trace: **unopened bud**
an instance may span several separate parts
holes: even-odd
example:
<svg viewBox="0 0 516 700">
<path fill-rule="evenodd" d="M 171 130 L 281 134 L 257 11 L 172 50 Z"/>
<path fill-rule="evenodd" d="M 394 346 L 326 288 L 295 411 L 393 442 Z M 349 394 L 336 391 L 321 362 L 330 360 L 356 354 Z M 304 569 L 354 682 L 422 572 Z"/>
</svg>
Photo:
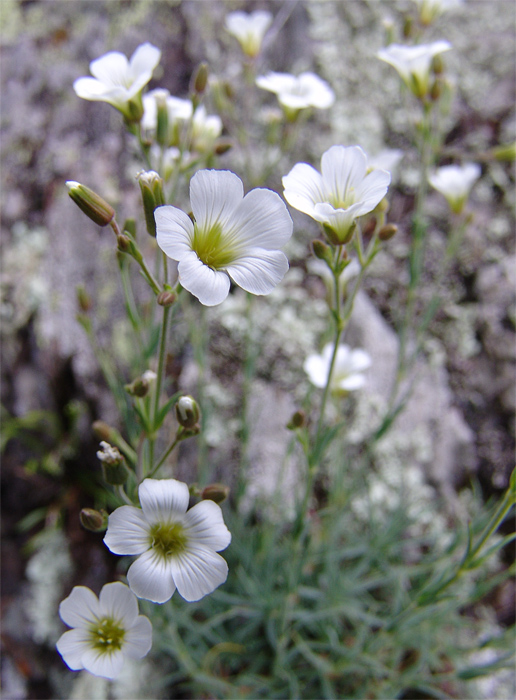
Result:
<svg viewBox="0 0 516 700">
<path fill-rule="evenodd" d="M 230 491 L 229 487 L 221 483 L 214 483 L 207 486 L 202 490 L 201 495 L 201 500 L 209 500 L 213 501 L 218 504 L 222 503 L 228 496 Z"/>
<path fill-rule="evenodd" d="M 156 300 L 159 305 L 164 307 L 171 306 L 176 300 L 176 294 L 168 290 L 164 290 L 158 294 Z"/>
<path fill-rule="evenodd" d="M 233 146 L 232 141 L 225 139 L 219 139 L 216 144 L 213 152 L 217 155 L 222 155 L 230 150 Z"/>
<path fill-rule="evenodd" d="M 297 410 L 292 416 L 287 426 L 288 430 L 293 430 L 304 427 L 306 423 L 306 413 L 302 410 Z"/>
<path fill-rule="evenodd" d="M 156 224 L 154 216 L 155 209 L 165 203 L 163 192 L 163 180 L 156 171 L 142 171 L 137 176 L 141 191 L 147 230 L 150 236 L 156 237 Z"/>
<path fill-rule="evenodd" d="M 87 530 L 94 532 L 101 532 L 107 530 L 108 520 L 108 513 L 104 510 L 99 511 L 89 508 L 85 508 L 80 511 L 79 517 L 82 526 Z"/>
<path fill-rule="evenodd" d="M 513 162 L 516 158 L 516 141 L 515 143 L 499 146 L 492 149 L 492 154 L 495 159 L 499 161 L 504 161 Z"/>
<path fill-rule="evenodd" d="M 208 67 L 206 63 L 201 63 L 197 69 L 193 81 L 193 90 L 199 95 L 203 94 L 206 88 L 208 80 Z"/>
<path fill-rule="evenodd" d="M 190 396 L 186 395 L 179 398 L 175 405 L 176 418 L 179 424 L 186 429 L 193 429 L 198 423 L 200 416 L 199 408 L 197 402 Z"/>
<path fill-rule="evenodd" d="M 443 59 L 440 55 L 436 54 L 432 59 L 432 65 L 431 63 L 432 70 L 435 75 L 440 75 L 443 73 L 444 69 L 444 63 Z"/>
<path fill-rule="evenodd" d="M 398 229 L 397 225 L 390 223 L 381 227 L 378 233 L 378 238 L 382 241 L 386 241 L 390 239 L 397 233 Z"/>
<path fill-rule="evenodd" d="M 76 289 L 76 293 L 77 301 L 79 308 L 81 312 L 86 313 L 90 310 L 92 306 L 92 302 L 91 298 L 86 291 L 83 285 L 79 285 Z"/>
<path fill-rule="evenodd" d="M 312 249 L 315 257 L 319 259 L 327 262 L 331 262 L 332 256 L 332 252 L 329 246 L 325 243 L 319 239 L 312 240 Z"/>
<path fill-rule="evenodd" d="M 431 101 L 437 101 L 441 97 L 442 91 L 441 87 L 441 83 L 439 80 L 435 80 L 432 85 L 430 89 L 430 93 L 429 93 Z"/>
<path fill-rule="evenodd" d="M 90 219 L 100 226 L 106 226 L 112 221 L 115 215 L 114 209 L 98 194 L 89 188 L 75 181 L 67 181 L 66 184 L 69 190 L 69 196 Z"/>
<path fill-rule="evenodd" d="M 100 441 L 104 441 L 108 442 L 111 440 L 114 433 L 114 429 L 102 420 L 93 421 L 92 428 L 94 434 Z"/>
<path fill-rule="evenodd" d="M 147 379 L 143 377 L 139 377 L 131 383 L 124 386 L 126 392 L 133 396 L 142 397 L 146 396 L 149 390 L 149 383 Z"/>
<path fill-rule="evenodd" d="M 118 249 L 122 252 L 128 252 L 131 248 L 131 239 L 125 234 L 117 234 L 117 245 Z"/>
<path fill-rule="evenodd" d="M 101 441 L 100 445 L 102 449 L 97 452 L 97 457 L 101 462 L 105 481 L 112 485 L 123 485 L 126 481 L 129 475 L 129 471 L 126 465 L 124 456 L 119 451 L 117 447 L 111 445 L 105 441 Z"/>
<path fill-rule="evenodd" d="M 413 22 L 412 17 L 411 17 L 407 15 L 404 19 L 403 27 L 402 32 L 403 30 L 403 36 L 404 38 L 408 38 L 411 36 L 413 27 Z"/>
</svg>

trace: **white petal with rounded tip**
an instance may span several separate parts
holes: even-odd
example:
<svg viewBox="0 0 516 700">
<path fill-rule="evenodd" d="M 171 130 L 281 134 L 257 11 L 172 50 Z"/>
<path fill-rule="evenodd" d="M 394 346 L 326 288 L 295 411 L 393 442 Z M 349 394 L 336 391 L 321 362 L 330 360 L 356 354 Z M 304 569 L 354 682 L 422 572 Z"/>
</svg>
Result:
<svg viewBox="0 0 516 700">
<path fill-rule="evenodd" d="M 228 273 L 234 282 L 246 291 L 258 295 L 264 295 L 269 294 L 282 279 L 288 270 L 289 266 L 287 258 L 281 251 L 275 250 L 269 251 L 261 249 L 249 249 L 244 256 L 227 266 Z"/>
<path fill-rule="evenodd" d="M 172 575 L 172 567 L 170 561 L 165 561 L 162 557 L 157 556 L 151 549 L 140 556 L 130 567 L 127 574 L 127 578 L 131 589 L 136 596 L 158 603 L 163 603 L 169 600 L 172 596 L 176 587 Z"/>
<path fill-rule="evenodd" d="M 212 501 L 205 500 L 198 503 L 189 510 L 185 516 L 184 521 L 184 526 L 188 537 L 197 544 L 201 544 L 217 551 L 223 550 L 231 543 L 231 535 L 223 520 L 223 515 L 220 506 Z"/>
<path fill-rule="evenodd" d="M 169 522 L 175 519 L 181 519 L 188 507 L 189 501 L 189 493 L 188 486 L 184 483 L 174 479 L 145 479 L 140 485 L 138 490 L 140 503 L 147 522 L 151 524 L 158 522 Z"/>
<path fill-rule="evenodd" d="M 188 551 L 170 561 L 173 578 L 179 592 L 184 599 L 190 602 L 199 600 L 227 580 L 228 568 L 226 561 L 220 556 L 207 547 L 200 545 L 196 545 L 188 548 Z"/>
<path fill-rule="evenodd" d="M 264 76 L 258 76 L 255 81 L 257 86 L 261 88 L 277 94 L 291 91 L 295 85 L 295 76 L 285 73 L 274 72 L 270 71 Z"/>
<path fill-rule="evenodd" d="M 130 627 L 136 620 L 138 616 L 138 605 L 136 597 L 127 586 L 120 582 L 114 582 L 103 586 L 99 598 L 101 611 L 103 615 L 114 618 L 122 622 L 126 629 Z"/>
<path fill-rule="evenodd" d="M 207 230 L 217 223 L 224 225 L 231 217 L 243 198 L 243 184 L 239 177 L 230 171 L 200 170 L 192 178 L 190 182 L 190 197 L 193 214 L 200 229 Z"/>
<path fill-rule="evenodd" d="M 391 180 L 391 176 L 389 172 L 381 169 L 376 169 L 366 175 L 366 176 L 356 189 L 356 199 L 364 203 L 364 206 L 372 208 L 367 210 L 366 214 L 373 209 L 386 195 Z"/>
<path fill-rule="evenodd" d="M 84 669 L 95 675 L 112 680 L 116 678 L 120 673 L 124 664 L 124 655 L 121 650 L 115 651 L 108 654 L 98 651 L 90 647 L 83 655 L 83 661 Z"/>
<path fill-rule="evenodd" d="M 365 154 L 361 148 L 357 146 L 345 147 L 336 145 L 332 147 L 325 152 L 321 159 L 321 167 L 324 190 L 326 196 L 330 195 L 340 201 L 344 202 L 350 189 L 360 184 L 365 175 L 367 159 Z"/>
<path fill-rule="evenodd" d="M 138 508 L 131 506 L 121 506 L 109 515 L 107 532 L 104 538 L 104 543 L 113 553 L 123 555 L 138 555 L 145 551 L 149 548 L 149 525 L 142 511 Z"/>
<path fill-rule="evenodd" d="M 370 355 L 365 351 L 360 349 L 356 349 L 351 352 L 350 358 L 352 369 L 356 372 L 360 372 L 365 370 L 371 367 L 372 361 Z"/>
<path fill-rule="evenodd" d="M 191 251 L 191 244 L 194 234 L 194 226 L 189 216 L 179 209 L 169 205 L 164 205 L 156 209 L 154 213 L 156 224 L 156 239 L 159 246 L 168 257 L 178 261 L 182 259 L 187 253 Z"/>
<path fill-rule="evenodd" d="M 129 658 L 136 659 L 143 658 L 148 652 L 152 645 L 152 625 L 147 617 L 139 615 L 132 627 L 126 630 L 126 634 L 124 638 L 123 651 Z"/>
<path fill-rule="evenodd" d="M 339 388 L 346 391 L 352 391 L 360 388 L 364 386 L 366 382 L 366 380 L 364 376 L 360 374 L 356 374 L 340 379 L 337 378 L 336 385 Z"/>
<path fill-rule="evenodd" d="M 127 100 L 127 93 L 123 88 L 107 86 L 94 78 L 84 77 L 76 80 L 73 84 L 74 89 L 77 95 L 83 99 L 98 101 L 103 101 L 118 104 L 124 104 Z"/>
<path fill-rule="evenodd" d="M 151 79 L 154 68 L 159 64 L 161 56 L 161 51 L 156 47 L 147 42 L 138 47 L 133 54 L 129 62 L 128 75 L 133 84 L 133 88 L 138 85 L 136 93 Z"/>
<path fill-rule="evenodd" d="M 86 628 L 101 615 L 101 611 L 99 601 L 97 597 L 89 588 L 82 586 L 75 586 L 68 597 L 61 602 L 59 608 L 59 614 L 64 623 L 71 627 Z"/>
<path fill-rule="evenodd" d="M 178 270 L 179 280 L 182 286 L 199 299 L 202 304 L 208 306 L 213 306 L 219 304 L 225 300 L 229 292 L 230 286 L 230 281 L 228 275 L 224 272 L 215 270 L 205 265 L 197 256 L 193 251 L 179 261 Z"/>
<path fill-rule="evenodd" d="M 73 670 L 80 670 L 84 668 L 82 660 L 83 654 L 91 648 L 90 634 L 87 630 L 75 628 L 66 632 L 59 638 L 56 644 L 56 648 L 69 668 Z"/>
<path fill-rule="evenodd" d="M 318 388 L 324 388 L 326 384 L 327 380 L 329 366 L 323 357 L 316 355 L 310 355 L 305 361 L 303 366 L 312 384 Z"/>
<path fill-rule="evenodd" d="M 113 51 L 106 54 L 95 60 L 90 63 L 90 71 L 92 75 L 107 86 L 114 87 L 123 87 L 127 89 L 129 86 L 127 81 L 129 64 L 125 55 L 117 51 Z"/>
<path fill-rule="evenodd" d="M 305 163 L 298 163 L 292 169 L 289 174 L 282 178 L 282 182 L 284 189 L 284 196 L 289 204 L 300 211 L 309 215 L 312 215 L 315 203 L 324 201 L 325 197 L 323 181 L 321 174 L 314 168 L 310 165 Z"/>
<path fill-rule="evenodd" d="M 272 250 L 281 248 L 292 236 L 293 223 L 285 205 L 277 193 L 265 188 L 257 188 L 250 191 L 244 198 L 232 218 L 232 225 L 238 233 L 238 240 L 256 247 Z"/>
</svg>

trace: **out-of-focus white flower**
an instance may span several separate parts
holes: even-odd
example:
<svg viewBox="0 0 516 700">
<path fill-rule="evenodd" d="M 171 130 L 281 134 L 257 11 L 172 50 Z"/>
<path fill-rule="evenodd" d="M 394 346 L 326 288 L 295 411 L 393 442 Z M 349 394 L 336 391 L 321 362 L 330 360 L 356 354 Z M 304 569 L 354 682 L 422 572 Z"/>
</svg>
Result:
<svg viewBox="0 0 516 700">
<path fill-rule="evenodd" d="M 371 358 L 363 349 L 352 349 L 346 345 L 338 345 L 330 386 L 332 392 L 346 392 L 356 390 L 364 386 L 366 380 L 363 372 L 371 366 Z M 333 344 L 329 343 L 324 348 L 321 354 L 309 355 L 304 364 L 304 369 L 308 376 L 311 383 L 318 388 L 325 388 L 327 381 L 334 348 Z"/>
<path fill-rule="evenodd" d="M 363 150 L 358 146 L 347 147 L 336 145 L 324 153 L 321 160 L 321 173 L 307 163 L 297 163 L 288 174 L 282 178 L 285 198 L 290 205 L 326 226 L 325 230 L 328 236 L 327 226 L 332 230 L 332 243 L 341 244 L 348 242 L 352 235 L 356 219 L 372 211 L 385 196 L 390 182 L 390 173 L 376 169 L 367 174 L 367 158 Z"/>
<path fill-rule="evenodd" d="M 464 3 L 463 0 L 413 0 L 419 7 L 419 14 L 421 23 L 425 25 L 431 24 L 435 19 L 446 11 L 454 9 Z"/>
<path fill-rule="evenodd" d="M 161 603 L 168 601 L 176 589 L 186 601 L 197 601 L 226 581 L 228 570 L 226 562 L 217 552 L 225 549 L 231 542 L 231 535 L 224 523 L 221 508 L 212 501 L 201 501 L 188 511 L 189 491 L 187 484 L 173 479 L 156 480 L 146 479 L 138 486 L 141 509 L 131 506 L 118 507 L 109 517 L 108 527 L 104 542 L 114 554 L 139 556 L 128 570 L 127 577 L 131 589 L 138 597 Z"/>
<path fill-rule="evenodd" d="M 431 186 L 444 195 L 454 213 L 460 213 L 463 209 L 473 185 L 480 176 L 481 172 L 480 166 L 475 163 L 468 163 L 461 166 L 457 165 L 451 165 L 443 166 L 437 169 L 429 175 L 428 179 Z"/>
<path fill-rule="evenodd" d="M 272 22 L 273 17 L 270 12 L 262 10 L 258 10 L 248 14 L 241 11 L 236 11 L 228 14 L 226 18 L 226 30 L 237 39 L 244 53 L 248 56 L 252 58 L 256 57 L 260 51 L 263 39 Z"/>
<path fill-rule="evenodd" d="M 428 94 L 431 63 L 435 56 L 452 48 L 451 44 L 446 41 L 437 41 L 430 44 L 424 44 L 413 46 L 405 46 L 397 44 L 392 44 L 386 48 L 382 49 L 377 53 L 377 57 L 393 66 L 397 71 L 409 89 L 413 92 L 416 97 L 421 98 Z"/>
<path fill-rule="evenodd" d="M 166 108 L 168 120 L 168 146 L 179 145 L 181 138 L 181 129 L 184 122 L 191 118 L 193 111 L 192 101 L 172 96 L 167 89 L 158 88 L 147 93 L 143 98 L 143 104 L 144 110 L 141 122 L 142 129 L 148 132 L 155 132 L 157 128 L 158 114 L 158 107 L 161 103 Z"/>
<path fill-rule="evenodd" d="M 202 153 L 212 150 L 215 141 L 222 132 L 222 119 L 217 115 L 207 115 L 204 105 L 200 105 L 195 111 L 192 124 L 191 144 L 192 150 Z"/>
<path fill-rule="evenodd" d="M 389 171 L 391 175 L 403 157 L 404 153 L 401 149 L 384 149 L 373 156 L 368 155 L 368 170 L 373 170 L 375 169 Z"/>
<path fill-rule="evenodd" d="M 178 261 L 179 282 L 205 305 L 212 306 L 221 303 L 229 293 L 230 279 L 248 292 L 259 295 L 268 294 L 281 280 L 288 269 L 287 257 L 279 250 L 291 237 L 293 224 L 286 207 L 279 195 L 269 189 L 255 188 L 244 197 L 242 181 L 231 171 L 201 170 L 194 175 L 190 183 L 190 201 L 195 223 L 180 209 L 167 205 L 156 209 L 157 243 L 168 257 Z"/>
<path fill-rule="evenodd" d="M 137 48 L 129 62 L 125 55 L 116 51 L 110 52 L 90 63 L 90 72 L 95 77 L 83 77 L 76 80 L 73 85 L 76 94 L 83 99 L 108 102 L 121 111 L 129 121 L 140 121 L 143 110 L 141 99 L 141 92 L 143 88 L 151 79 L 153 71 L 158 64 L 161 56 L 161 51 L 149 43 L 145 43 Z"/>
<path fill-rule="evenodd" d="M 59 607 L 60 618 L 68 625 L 73 628 L 62 635 L 55 646 L 71 670 L 85 670 L 94 675 L 110 679 L 116 678 L 122 670 L 125 658 L 134 659 L 142 659 L 149 651 L 152 644 L 152 626 L 148 618 L 138 614 L 138 603 L 136 597 L 125 584 L 115 582 L 103 586 L 99 599 L 89 588 L 82 586 L 74 587 L 69 597 L 62 601 Z"/>
<path fill-rule="evenodd" d="M 320 109 L 327 109 L 335 102 L 335 95 L 328 83 L 312 72 L 305 72 L 297 76 L 285 73 L 270 72 L 266 75 L 257 77 L 256 84 L 261 88 L 276 94 L 281 105 L 288 110 L 296 112 L 304 108 L 313 107 Z"/>
</svg>

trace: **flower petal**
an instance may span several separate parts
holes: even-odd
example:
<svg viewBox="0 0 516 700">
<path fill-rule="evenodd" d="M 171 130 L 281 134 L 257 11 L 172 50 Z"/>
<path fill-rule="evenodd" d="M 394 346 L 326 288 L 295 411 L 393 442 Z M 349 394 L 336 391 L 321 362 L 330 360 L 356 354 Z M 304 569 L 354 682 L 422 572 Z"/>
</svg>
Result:
<svg viewBox="0 0 516 700">
<path fill-rule="evenodd" d="M 84 668 L 82 660 L 83 655 L 91 648 L 90 633 L 84 629 L 73 629 L 64 633 L 59 639 L 56 644 L 56 648 L 65 662 L 71 670 L 80 670 Z"/>
<path fill-rule="evenodd" d="M 98 101 L 121 103 L 125 103 L 127 99 L 126 91 L 122 88 L 116 86 L 115 88 L 108 86 L 94 78 L 87 77 L 83 77 L 74 81 L 73 86 L 77 95 L 83 99 Z"/>
<path fill-rule="evenodd" d="M 227 580 L 228 568 L 226 561 L 220 556 L 204 545 L 196 545 L 188 548 L 187 552 L 170 560 L 170 564 L 174 581 L 181 596 L 186 600 L 190 602 L 199 600 Z"/>
<path fill-rule="evenodd" d="M 328 374 L 329 365 L 322 356 L 313 354 L 307 357 L 304 363 L 303 367 L 311 383 L 318 388 L 324 388 L 326 385 Z"/>
<path fill-rule="evenodd" d="M 99 601 L 97 597 L 89 588 L 82 586 L 75 586 L 68 597 L 61 602 L 59 608 L 59 614 L 64 623 L 71 627 L 86 628 L 101 615 L 101 611 Z"/>
<path fill-rule="evenodd" d="M 361 372 L 371 367 L 372 361 L 370 355 L 365 351 L 360 349 L 356 349 L 351 352 L 350 360 L 353 372 Z"/>
<path fill-rule="evenodd" d="M 113 553 L 121 555 L 138 555 L 145 551 L 149 548 L 149 525 L 142 511 L 138 508 L 131 506 L 121 506 L 109 515 L 107 532 L 104 538 L 104 543 Z"/>
<path fill-rule="evenodd" d="M 206 306 L 213 306 L 219 304 L 226 299 L 229 292 L 230 282 L 228 275 L 224 272 L 213 269 L 207 266 L 198 258 L 193 251 L 181 259 L 178 266 L 178 274 L 179 280 L 182 286 L 199 299 L 202 304 Z"/>
<path fill-rule="evenodd" d="M 138 490 L 140 503 L 146 519 L 149 524 L 153 524 L 157 522 L 168 522 L 181 518 L 187 510 L 190 496 L 187 484 L 174 479 L 152 479 L 148 478 L 141 483 Z"/>
<path fill-rule="evenodd" d="M 245 256 L 228 265 L 226 269 L 234 282 L 246 291 L 258 295 L 264 295 L 269 294 L 282 279 L 288 270 L 289 266 L 286 256 L 280 251 L 275 250 L 269 251 L 258 248 L 247 250 Z"/>
<path fill-rule="evenodd" d="M 149 550 L 140 556 L 130 567 L 127 574 L 129 585 L 134 594 L 140 598 L 148 599 L 156 603 L 163 603 L 169 600 L 172 596 L 176 588 L 172 575 L 171 560 L 168 561 L 157 555 L 153 550 Z"/>
<path fill-rule="evenodd" d="M 223 516 L 221 508 L 215 503 L 209 500 L 205 500 L 198 503 L 187 512 L 184 518 L 183 522 L 189 541 L 206 546 L 216 551 L 224 550 L 231 543 L 231 535 L 223 520 Z"/>
<path fill-rule="evenodd" d="M 194 234 L 194 226 L 190 218 L 181 210 L 167 204 L 156 209 L 154 213 L 157 228 L 156 233 L 156 239 L 159 246 L 168 257 L 179 261 L 191 251 L 191 244 Z"/>
<path fill-rule="evenodd" d="M 282 182 L 284 189 L 284 197 L 291 206 L 302 212 L 312 216 L 315 204 L 324 201 L 325 197 L 324 193 L 322 176 L 316 169 L 305 163 L 298 163 L 292 169 L 289 174 L 282 178 Z"/>
<path fill-rule="evenodd" d="M 105 85 L 111 87 L 121 87 L 128 88 L 127 80 L 129 64 L 125 55 L 117 51 L 112 51 L 91 62 L 90 65 L 90 71 L 92 75 Z"/>
<path fill-rule="evenodd" d="M 149 651 L 152 645 L 152 625 L 149 619 L 144 616 L 138 616 L 135 623 L 130 628 L 126 630 L 126 634 L 124 640 L 123 651 L 129 658 L 136 659 L 143 658 Z"/>
<path fill-rule="evenodd" d="M 83 661 L 84 669 L 94 675 L 112 680 L 116 678 L 120 673 L 124 664 L 124 654 L 122 650 L 112 651 L 108 653 L 100 651 L 90 647 L 84 654 L 82 659 Z"/>
<path fill-rule="evenodd" d="M 321 158 L 321 170 L 325 195 L 333 197 L 336 201 L 345 202 L 351 189 L 357 187 L 362 181 L 366 172 L 367 158 L 363 150 L 358 146 L 347 147 L 336 145 L 327 150 Z"/>
<path fill-rule="evenodd" d="M 277 193 L 265 188 L 257 188 L 252 190 L 245 196 L 231 220 L 228 224 L 237 230 L 238 239 L 255 247 L 273 250 L 281 248 L 292 236 L 293 223 L 285 205 Z"/>
<path fill-rule="evenodd" d="M 220 170 L 200 170 L 192 178 L 190 184 L 190 197 L 192 209 L 197 225 L 203 230 L 209 230 L 218 222 L 224 226 L 243 199 L 243 184 L 239 177 L 230 171 Z"/>
<path fill-rule="evenodd" d="M 136 598 L 128 586 L 120 582 L 115 582 L 104 585 L 101 591 L 99 598 L 101 611 L 103 615 L 114 618 L 122 622 L 126 630 L 134 623 L 138 616 L 138 603 Z"/>
<path fill-rule="evenodd" d="M 133 54 L 129 62 L 128 73 L 129 78 L 132 84 L 131 91 L 133 95 L 140 91 L 149 81 L 152 76 L 153 71 L 160 61 L 161 53 L 160 49 L 147 42 L 138 47 Z"/>
<path fill-rule="evenodd" d="M 371 212 L 386 195 L 391 180 L 391 176 L 389 172 L 384 170 L 375 169 L 366 176 L 362 182 L 356 189 L 356 199 L 363 203 L 364 207 L 360 215 Z"/>
</svg>

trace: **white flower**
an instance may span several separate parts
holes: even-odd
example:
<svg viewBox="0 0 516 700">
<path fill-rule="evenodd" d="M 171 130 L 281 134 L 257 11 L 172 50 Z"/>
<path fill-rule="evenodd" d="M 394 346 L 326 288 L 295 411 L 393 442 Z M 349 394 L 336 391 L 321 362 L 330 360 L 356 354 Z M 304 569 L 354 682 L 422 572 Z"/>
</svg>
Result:
<svg viewBox="0 0 516 700">
<path fill-rule="evenodd" d="M 321 223 L 329 226 L 335 235 L 334 243 L 346 243 L 353 231 L 355 219 L 372 211 L 385 196 L 390 182 L 390 173 L 376 169 L 367 174 L 367 159 L 363 150 L 357 146 L 345 147 L 337 144 L 324 153 L 321 160 L 321 174 L 307 163 L 297 163 L 287 175 L 283 177 L 284 195 L 290 205 Z"/>
<path fill-rule="evenodd" d="M 293 224 L 285 205 L 277 194 L 271 190 L 259 188 L 252 190 L 244 197 L 242 181 L 231 171 L 201 170 L 194 175 L 190 183 L 190 197 L 195 223 L 180 209 L 167 205 L 155 209 L 158 245 L 171 258 L 178 261 L 179 282 L 205 305 L 212 306 L 221 303 L 229 293 L 230 279 L 245 290 L 256 295 L 269 294 L 281 280 L 288 269 L 288 259 L 279 249 L 288 241 L 292 233 Z"/>
<path fill-rule="evenodd" d="M 215 141 L 222 131 L 222 121 L 220 117 L 216 115 L 207 115 L 204 105 L 200 105 L 196 110 L 193 117 L 191 141 L 192 149 L 202 153 L 203 152 L 211 150 Z"/>
<path fill-rule="evenodd" d="M 348 345 L 338 345 L 330 386 L 333 392 L 351 391 L 361 388 L 366 382 L 363 372 L 371 366 L 371 358 L 364 350 L 358 349 L 352 350 Z M 331 343 L 325 346 L 321 355 L 315 354 L 308 356 L 304 364 L 304 369 L 313 385 L 319 388 L 325 388 L 334 347 Z"/>
<path fill-rule="evenodd" d="M 143 98 L 143 106 L 144 110 L 141 122 L 141 127 L 146 131 L 154 132 L 157 128 L 158 106 L 161 102 L 166 107 L 168 119 L 168 145 L 178 145 L 181 139 L 181 128 L 184 123 L 192 117 L 193 109 L 192 102 L 189 100 L 175 97 L 170 95 L 169 91 L 165 89 L 159 88 L 145 94 Z"/>
<path fill-rule="evenodd" d="M 226 30 L 238 40 L 244 53 L 248 56 L 252 58 L 256 57 L 260 50 L 262 42 L 266 32 L 272 23 L 272 15 L 269 11 L 258 10 L 248 14 L 241 11 L 236 11 L 228 14 L 226 18 Z"/>
<path fill-rule="evenodd" d="M 154 69 L 160 61 L 161 51 L 149 43 L 144 43 L 138 47 L 129 61 L 122 53 L 116 51 L 110 52 L 90 63 L 90 71 L 94 77 L 83 77 L 76 80 L 73 85 L 75 92 L 79 97 L 89 100 L 108 102 L 124 113 L 124 116 L 141 118 L 141 106 L 138 102 L 142 88 L 150 81 Z M 131 105 L 136 112 L 131 111 Z"/>
<path fill-rule="evenodd" d="M 463 0 L 413 0 L 418 5 L 420 12 L 420 20 L 425 25 L 431 24 L 433 20 L 446 11 L 453 9 L 459 6 L 463 3 Z"/>
<path fill-rule="evenodd" d="M 217 552 L 226 548 L 231 542 L 231 535 L 224 523 L 221 508 L 212 501 L 201 501 L 188 511 L 189 490 L 187 485 L 174 479 L 157 480 L 146 479 L 138 486 L 141 509 L 131 506 L 118 507 L 109 517 L 108 528 L 104 540 L 107 547 L 117 555 L 138 555 L 128 570 L 127 577 L 131 589 L 138 597 L 161 603 L 168 601 L 176 589 L 186 601 L 197 601 L 226 581 L 228 570 L 226 562 Z"/>
<path fill-rule="evenodd" d="M 125 584 L 115 582 L 103 586 L 99 599 L 89 588 L 82 586 L 74 587 L 69 597 L 62 601 L 59 607 L 60 618 L 68 625 L 73 628 L 62 635 L 55 646 L 71 670 L 85 670 L 96 676 L 113 679 L 121 673 L 125 657 L 132 659 L 141 659 L 148 653 L 152 644 L 152 626 L 147 617 L 138 614 L 138 603 L 136 597 Z"/>
<path fill-rule="evenodd" d="M 368 170 L 379 169 L 389 171 L 392 176 L 393 171 L 397 166 L 405 153 L 400 149 L 384 149 L 374 156 L 368 156 Z"/>
<path fill-rule="evenodd" d="M 259 87 L 276 94 L 279 101 L 286 108 L 292 110 L 298 110 L 310 107 L 321 109 L 327 109 L 334 103 L 335 97 L 334 92 L 327 83 L 314 73 L 304 72 L 297 77 L 286 73 L 270 72 L 266 75 L 257 77 L 256 83 Z"/>
<path fill-rule="evenodd" d="M 428 179 L 432 187 L 445 196 L 453 212 L 457 213 L 461 212 L 468 197 L 471 189 L 476 180 L 480 177 L 481 169 L 479 165 L 475 163 L 468 163 L 461 166 L 455 165 L 448 165 L 439 168 L 429 175 Z"/>
<path fill-rule="evenodd" d="M 379 51 L 377 57 L 393 66 L 398 72 L 409 89 L 419 98 L 423 97 L 429 93 L 429 79 L 432 60 L 435 56 L 452 48 L 450 43 L 446 41 L 438 41 L 430 44 L 424 44 L 413 46 L 407 46 L 392 44 L 386 48 Z"/>
</svg>

